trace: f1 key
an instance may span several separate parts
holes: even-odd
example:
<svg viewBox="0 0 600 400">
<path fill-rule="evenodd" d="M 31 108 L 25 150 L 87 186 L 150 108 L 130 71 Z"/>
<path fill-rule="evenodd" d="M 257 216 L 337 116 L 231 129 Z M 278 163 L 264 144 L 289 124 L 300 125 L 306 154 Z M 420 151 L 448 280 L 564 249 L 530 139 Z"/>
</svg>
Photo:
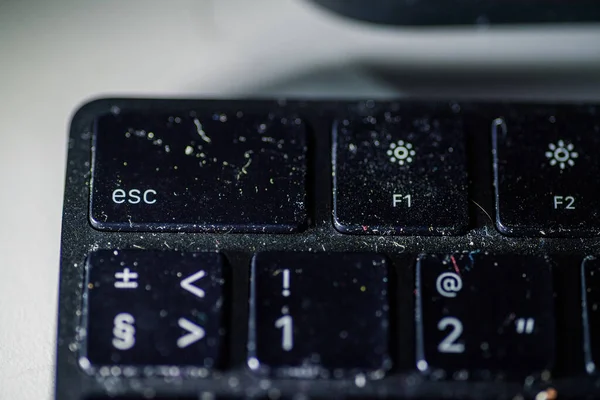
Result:
<svg viewBox="0 0 600 400">
<path fill-rule="evenodd" d="M 471 253 L 467 254 L 421 256 L 418 261 L 416 282 L 417 292 L 417 368 L 439 378 L 466 379 L 472 377 L 485 379 L 495 376 L 519 377 L 544 371 L 552 368 L 554 356 L 554 324 L 552 279 L 549 261 L 540 257 L 509 255 L 497 256 Z"/>
<path fill-rule="evenodd" d="M 467 173 L 463 126 L 459 108 L 444 105 L 428 107 L 404 107 L 400 109 L 370 110 L 365 114 L 358 114 L 336 122 L 334 130 L 333 166 L 334 170 L 334 222 L 337 229 L 345 233 L 372 234 L 446 235 L 459 234 L 466 230 L 468 221 Z"/>
<path fill-rule="evenodd" d="M 94 137 L 94 158 L 92 174 L 91 224 L 98 229 L 126 231 L 155 230 L 163 231 L 292 232 L 301 229 L 306 219 L 305 192 L 306 160 L 306 142 L 304 121 L 291 115 L 279 116 L 267 112 L 251 114 L 240 111 L 226 112 L 222 110 L 218 112 L 203 110 L 176 113 L 124 112 L 106 114 L 97 119 Z"/>
</svg>

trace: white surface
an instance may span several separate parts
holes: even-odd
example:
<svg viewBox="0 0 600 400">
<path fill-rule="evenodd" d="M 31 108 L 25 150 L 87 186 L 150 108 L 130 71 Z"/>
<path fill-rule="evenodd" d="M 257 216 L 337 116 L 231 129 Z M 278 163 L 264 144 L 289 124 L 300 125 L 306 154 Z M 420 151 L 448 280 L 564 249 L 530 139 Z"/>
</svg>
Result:
<svg viewBox="0 0 600 400">
<path fill-rule="evenodd" d="M 495 69 L 555 74 L 553 84 L 524 85 L 520 83 L 505 86 L 511 95 L 529 97 L 600 98 L 597 73 L 584 81 L 571 82 L 572 71 L 595 71 L 600 65 L 599 28 L 489 31 L 478 29 L 418 31 L 359 27 L 332 17 L 296 0 L 237 1 L 233 0 L 119 1 L 56 0 L 52 1 L 0 0 L 0 399 L 33 400 L 50 398 L 52 391 L 61 216 L 68 122 L 75 108 L 87 99 L 107 95 L 225 97 L 237 94 L 269 95 L 274 93 L 331 96 L 368 94 L 394 96 L 407 92 L 426 94 L 486 94 L 486 84 L 465 91 L 440 80 L 440 74 L 478 73 Z M 363 73 L 374 67 L 399 73 L 394 85 Z M 427 85 L 434 76 L 437 84 Z"/>
</svg>

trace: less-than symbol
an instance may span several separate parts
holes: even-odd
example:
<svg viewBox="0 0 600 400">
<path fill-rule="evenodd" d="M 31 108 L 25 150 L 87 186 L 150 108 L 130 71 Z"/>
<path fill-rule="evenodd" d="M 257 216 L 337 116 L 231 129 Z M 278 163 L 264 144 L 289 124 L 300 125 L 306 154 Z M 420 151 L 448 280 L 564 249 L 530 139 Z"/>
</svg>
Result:
<svg viewBox="0 0 600 400">
<path fill-rule="evenodd" d="M 192 284 L 195 282 L 203 278 L 206 274 L 204 270 L 201 270 L 196 273 L 188 277 L 181 281 L 180 286 L 184 289 L 201 298 L 205 297 L 205 291 Z"/>
<path fill-rule="evenodd" d="M 178 323 L 179 327 L 189 332 L 177 340 L 177 346 L 180 348 L 184 348 L 194 343 L 199 340 L 203 339 L 205 335 L 205 332 L 203 328 L 195 324 L 184 318 L 179 318 Z"/>
</svg>

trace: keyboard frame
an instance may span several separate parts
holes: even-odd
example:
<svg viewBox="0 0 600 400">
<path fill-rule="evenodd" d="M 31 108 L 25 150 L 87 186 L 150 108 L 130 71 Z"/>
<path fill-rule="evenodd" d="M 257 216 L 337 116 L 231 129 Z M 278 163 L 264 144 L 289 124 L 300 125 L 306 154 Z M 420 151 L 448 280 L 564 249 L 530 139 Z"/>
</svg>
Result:
<svg viewBox="0 0 600 400">
<path fill-rule="evenodd" d="M 433 0 L 417 2 L 399 2 L 392 0 L 373 0 L 368 3 L 357 0 L 311 0 L 330 11 L 355 20 L 376 24 L 408 26 L 436 26 L 510 24 L 548 24 L 597 22 L 600 18 L 600 11 L 593 1 L 550 1 L 530 0 L 462 1 L 451 4 L 443 0 Z"/>
<path fill-rule="evenodd" d="M 600 243 L 600 237 L 572 238 L 511 237 L 499 234 L 493 219 L 495 215 L 491 134 L 492 121 L 519 108 L 524 112 L 539 108 L 550 109 L 552 104 L 480 103 L 445 101 L 403 100 L 386 102 L 377 100 L 196 100 L 109 98 L 92 101 L 82 106 L 73 117 L 70 129 L 62 228 L 59 307 L 56 358 L 56 398 L 63 400 L 85 400 L 103 398 L 107 395 L 149 395 L 200 398 L 206 393 L 237 398 L 274 396 L 291 397 L 298 393 L 317 398 L 499 398 L 529 398 L 548 386 L 555 388 L 561 396 L 584 398 L 595 394 L 600 396 L 600 376 L 588 375 L 585 370 L 583 329 L 582 324 L 580 265 L 586 255 L 594 255 Z M 308 126 L 308 151 L 307 204 L 309 221 L 307 230 L 294 234 L 138 232 L 100 231 L 90 226 L 89 203 L 94 119 L 97 115 L 114 111 L 154 110 L 164 112 L 183 112 L 192 108 L 200 108 L 225 112 L 242 110 L 246 113 L 291 111 L 300 115 Z M 228 346 L 228 369 L 212 372 L 205 378 L 99 376 L 99 372 L 90 375 L 79 366 L 77 331 L 81 322 L 82 294 L 87 254 L 95 249 L 132 249 L 175 250 L 187 252 L 221 251 L 230 265 L 230 298 Z M 384 379 L 361 384 L 353 379 L 335 380 L 272 380 L 251 373 L 246 365 L 248 330 L 248 308 L 251 259 L 256 251 L 283 251 L 334 252 L 373 252 L 385 254 L 390 259 L 390 344 L 393 366 Z M 557 340 L 556 365 L 552 379 L 545 381 L 540 376 L 517 381 L 433 381 L 416 369 L 414 278 L 416 256 L 421 253 L 451 253 L 465 251 L 487 251 L 491 253 L 552 255 L 556 302 Z M 335 229 L 332 219 L 332 179 L 331 172 L 332 121 L 348 113 L 368 113 L 394 106 L 406 107 L 416 103 L 439 107 L 460 106 L 466 132 L 469 182 L 469 230 L 467 234 L 456 236 L 385 236 L 342 234 Z M 568 107 L 590 107 L 583 104 L 573 104 Z"/>
</svg>

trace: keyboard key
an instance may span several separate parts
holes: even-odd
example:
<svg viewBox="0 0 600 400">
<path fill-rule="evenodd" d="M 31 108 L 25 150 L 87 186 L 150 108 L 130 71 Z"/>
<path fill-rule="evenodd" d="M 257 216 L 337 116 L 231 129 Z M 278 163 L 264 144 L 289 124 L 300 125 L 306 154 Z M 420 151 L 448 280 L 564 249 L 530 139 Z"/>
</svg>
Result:
<svg viewBox="0 0 600 400">
<path fill-rule="evenodd" d="M 290 232 L 299 230 L 306 222 L 305 189 L 306 163 L 306 137 L 304 121 L 295 117 L 276 117 L 272 114 L 248 115 L 240 111 L 236 113 L 191 112 L 186 114 L 164 114 L 138 113 L 110 114 L 100 117 L 96 122 L 91 207 L 91 223 L 98 229 L 132 231 L 136 230 L 258 232 Z"/>
<path fill-rule="evenodd" d="M 223 324 L 223 257 L 217 253 L 187 253 L 131 250 L 123 251 L 101 250 L 90 254 L 87 265 L 88 273 L 85 289 L 84 325 L 87 333 L 86 343 L 80 365 L 96 367 L 116 365 L 144 367 L 151 366 L 190 366 L 209 369 L 218 366 L 221 362 L 223 339 L 225 328 Z"/>
<path fill-rule="evenodd" d="M 583 344 L 586 370 L 590 373 L 597 372 L 597 366 L 600 361 L 600 260 L 594 257 L 590 257 L 585 259 L 582 265 L 582 300 L 583 310 L 584 340 Z"/>
<path fill-rule="evenodd" d="M 337 378 L 356 373 L 368 373 L 370 377 L 380 378 L 390 366 L 388 351 L 388 286 L 387 263 L 384 257 L 376 254 L 308 253 L 258 253 L 252 262 L 252 278 L 248 365 L 251 369 L 281 377 L 306 378 L 328 377 Z"/>
<path fill-rule="evenodd" d="M 539 373 L 552 367 L 554 359 L 555 326 L 553 307 L 553 288 L 550 264 L 545 258 L 511 255 L 496 256 L 471 253 L 441 256 L 429 255 L 420 257 L 417 264 L 417 366 L 419 370 L 431 372 L 434 377 L 464 379 L 470 377 L 490 377 L 494 375 L 517 376 Z"/>
<path fill-rule="evenodd" d="M 492 127 L 494 150 L 496 201 L 496 225 L 501 232 L 510 235 L 569 236 L 597 235 L 600 231 L 600 210 L 597 206 L 596 193 L 600 191 L 600 182 L 597 178 L 600 168 L 600 160 L 597 156 L 600 146 L 600 126 L 593 112 L 573 107 L 547 108 L 520 107 L 512 113 L 493 122 Z"/>
<path fill-rule="evenodd" d="M 334 221 L 337 229 L 343 233 L 443 235 L 464 233 L 468 225 L 468 202 L 465 148 L 461 116 L 446 106 L 437 108 L 423 109 L 411 108 L 381 112 L 337 121 L 334 128 Z"/>
</svg>

